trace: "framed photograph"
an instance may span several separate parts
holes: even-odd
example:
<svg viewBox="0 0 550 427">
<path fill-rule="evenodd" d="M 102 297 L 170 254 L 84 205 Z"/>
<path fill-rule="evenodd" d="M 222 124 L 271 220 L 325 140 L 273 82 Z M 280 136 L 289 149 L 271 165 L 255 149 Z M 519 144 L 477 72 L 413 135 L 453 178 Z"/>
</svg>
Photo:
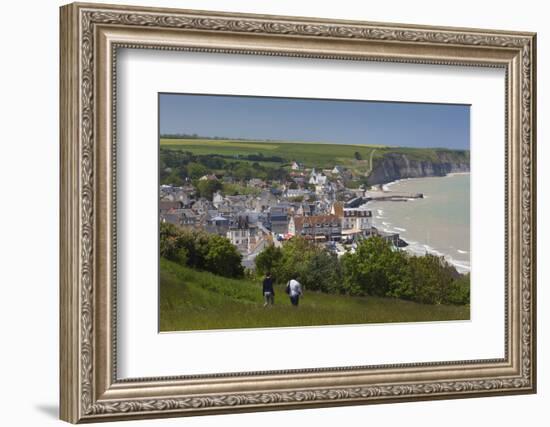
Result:
<svg viewBox="0 0 550 427">
<path fill-rule="evenodd" d="M 61 68 L 60 99 L 61 171 L 60 396 L 61 418 L 71 423 L 529 393 L 536 392 L 536 215 L 535 148 L 536 38 L 534 33 L 437 27 L 73 3 L 61 8 Z"/>
</svg>

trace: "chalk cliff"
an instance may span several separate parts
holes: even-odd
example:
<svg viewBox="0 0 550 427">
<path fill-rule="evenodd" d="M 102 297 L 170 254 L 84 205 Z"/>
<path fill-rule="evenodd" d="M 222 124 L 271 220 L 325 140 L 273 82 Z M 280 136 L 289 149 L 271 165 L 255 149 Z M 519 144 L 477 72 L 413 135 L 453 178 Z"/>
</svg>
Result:
<svg viewBox="0 0 550 427">
<path fill-rule="evenodd" d="M 449 173 L 464 172 L 470 172 L 470 155 L 469 151 L 463 150 L 458 151 L 448 150 L 429 150 L 429 152 L 421 154 L 413 151 L 411 154 L 399 152 L 392 152 L 384 153 L 382 157 L 373 160 L 373 167 L 371 172 L 368 177 L 368 181 L 369 185 L 383 184 L 400 179 L 436 176 L 444 176 Z"/>
</svg>

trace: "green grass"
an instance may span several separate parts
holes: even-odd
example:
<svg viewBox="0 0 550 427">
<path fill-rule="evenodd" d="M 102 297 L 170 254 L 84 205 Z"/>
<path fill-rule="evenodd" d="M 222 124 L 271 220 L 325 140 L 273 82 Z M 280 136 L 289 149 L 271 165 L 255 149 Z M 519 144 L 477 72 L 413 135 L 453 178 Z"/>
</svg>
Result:
<svg viewBox="0 0 550 427">
<path fill-rule="evenodd" d="M 374 161 L 381 158 L 388 153 L 395 153 L 406 154 L 410 159 L 432 161 L 438 162 L 437 151 L 447 151 L 452 155 L 453 151 L 444 149 L 397 147 L 391 147 L 378 145 L 314 143 L 303 142 L 218 140 L 204 139 L 161 139 L 160 143 L 163 148 L 186 151 L 199 155 L 205 155 L 218 154 L 226 156 L 243 156 L 260 153 L 266 156 L 279 156 L 288 162 L 295 161 L 303 163 L 306 167 L 325 168 L 332 168 L 336 165 L 342 165 L 359 175 L 368 174 Z M 356 151 L 360 154 L 361 160 L 354 159 Z M 269 166 L 280 167 L 280 164 L 274 164 L 270 163 Z"/>
<path fill-rule="evenodd" d="M 338 296 L 306 291 L 297 309 L 291 306 L 289 300 L 282 287 L 276 287 L 275 305 L 264 309 L 260 283 L 243 280 L 236 280 L 224 278 L 207 272 L 201 272 L 161 259 L 160 270 L 160 331 L 169 331 L 301 326 L 402 322 L 425 321 L 460 320 L 469 319 L 469 306 L 460 306 L 426 305 L 390 298 Z"/>
<path fill-rule="evenodd" d="M 200 155 L 213 154 L 219 154 L 229 156 L 256 154 L 260 153 L 266 156 L 279 156 L 290 162 L 294 160 L 303 163 L 308 167 L 325 168 L 331 168 L 338 164 L 345 165 L 351 168 L 368 169 L 371 152 L 375 150 L 375 157 L 380 151 L 380 146 L 330 144 L 295 142 L 275 142 L 218 140 L 198 139 L 161 139 L 161 147 L 166 148 L 187 151 Z M 364 160 L 356 161 L 354 157 L 354 152 L 359 152 Z"/>
</svg>

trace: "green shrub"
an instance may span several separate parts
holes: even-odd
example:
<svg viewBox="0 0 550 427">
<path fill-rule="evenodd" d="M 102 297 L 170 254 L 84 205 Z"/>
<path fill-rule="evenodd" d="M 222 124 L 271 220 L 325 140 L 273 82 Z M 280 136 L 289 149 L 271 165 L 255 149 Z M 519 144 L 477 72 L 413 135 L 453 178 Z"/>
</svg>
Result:
<svg viewBox="0 0 550 427">
<path fill-rule="evenodd" d="M 244 273 L 244 269 L 241 263 L 242 256 L 227 238 L 213 234 L 195 230 L 184 230 L 172 224 L 166 223 L 161 223 L 160 228 L 160 256 L 178 263 L 201 270 L 206 270 L 225 277 L 243 277 Z"/>
</svg>

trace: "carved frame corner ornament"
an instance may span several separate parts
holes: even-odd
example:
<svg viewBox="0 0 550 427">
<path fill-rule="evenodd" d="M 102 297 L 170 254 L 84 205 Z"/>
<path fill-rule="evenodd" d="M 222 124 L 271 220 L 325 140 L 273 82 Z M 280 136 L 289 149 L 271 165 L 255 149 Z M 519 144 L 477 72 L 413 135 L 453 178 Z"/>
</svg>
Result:
<svg viewBox="0 0 550 427">
<path fill-rule="evenodd" d="M 87 4 L 72 4 L 61 7 L 60 133 L 61 137 L 60 268 L 60 348 L 61 418 L 69 423 L 296 408 L 527 393 L 536 392 L 536 260 L 535 105 L 536 35 L 532 33 L 432 27 L 303 18 Z M 118 380 L 116 374 L 116 189 L 114 176 L 116 169 L 115 134 L 116 124 L 116 54 L 119 47 L 304 57 L 350 60 L 500 67 L 506 70 L 506 87 L 503 91 L 506 101 L 506 205 L 505 338 L 503 359 L 334 368 L 185 377 Z"/>
</svg>

